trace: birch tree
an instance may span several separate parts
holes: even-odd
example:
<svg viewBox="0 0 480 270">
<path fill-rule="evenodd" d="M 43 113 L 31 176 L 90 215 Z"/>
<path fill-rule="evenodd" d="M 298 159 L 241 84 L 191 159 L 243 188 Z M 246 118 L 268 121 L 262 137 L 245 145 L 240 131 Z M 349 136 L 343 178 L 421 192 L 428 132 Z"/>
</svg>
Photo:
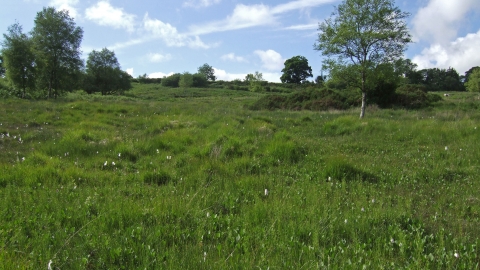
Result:
<svg viewBox="0 0 480 270">
<path fill-rule="evenodd" d="M 402 58 L 404 52 L 411 38 L 405 21 L 409 14 L 400 10 L 392 0 L 344 0 L 336 9 L 330 18 L 319 24 L 319 32 L 317 41 L 314 46 L 315 50 L 321 51 L 322 55 L 326 57 L 323 63 L 323 67 L 343 76 L 350 84 L 360 89 L 362 96 L 360 118 L 364 118 L 367 99 L 367 93 L 375 86 L 374 71 L 378 65 L 390 63 Z"/>
</svg>

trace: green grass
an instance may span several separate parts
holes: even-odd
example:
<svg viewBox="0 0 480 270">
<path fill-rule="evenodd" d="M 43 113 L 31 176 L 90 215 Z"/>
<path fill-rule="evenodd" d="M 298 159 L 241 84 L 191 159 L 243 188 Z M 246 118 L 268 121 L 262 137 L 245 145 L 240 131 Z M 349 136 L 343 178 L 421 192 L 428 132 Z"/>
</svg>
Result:
<svg viewBox="0 0 480 270">
<path fill-rule="evenodd" d="M 470 93 L 453 93 L 450 97 L 424 110 L 386 110 L 370 107 L 364 120 L 358 120 L 358 110 L 321 112 L 253 111 L 246 109 L 263 94 L 220 89 L 170 89 L 152 85 L 137 85 L 125 96 L 89 96 L 78 92 L 54 101 L 1 100 L 0 112 L 0 269 L 45 269 L 51 259 L 53 269 L 226 269 L 230 268 L 293 269 L 478 269 L 480 265 L 480 164 L 480 116 L 478 95 Z"/>
</svg>

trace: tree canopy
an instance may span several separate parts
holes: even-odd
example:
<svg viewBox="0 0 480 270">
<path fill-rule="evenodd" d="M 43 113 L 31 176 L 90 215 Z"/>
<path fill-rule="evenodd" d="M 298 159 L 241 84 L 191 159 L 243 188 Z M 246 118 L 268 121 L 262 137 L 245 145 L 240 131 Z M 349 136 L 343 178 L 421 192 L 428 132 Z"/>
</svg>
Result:
<svg viewBox="0 0 480 270">
<path fill-rule="evenodd" d="M 120 69 L 120 66 L 114 52 L 105 48 L 100 51 L 96 51 L 94 50 L 89 54 L 86 67 L 86 76 L 84 85 L 85 89 L 88 93 L 99 92 L 103 95 L 110 94 L 120 91 L 127 90 L 131 87 L 129 79 L 130 75 Z"/>
<path fill-rule="evenodd" d="M 81 54 L 80 47 L 83 36 L 83 28 L 77 27 L 72 17 L 70 17 L 68 11 L 63 10 L 59 11 L 52 7 L 48 7 L 37 13 L 34 23 L 34 27 L 31 32 L 33 44 L 36 55 L 37 63 L 39 70 L 39 82 L 42 88 L 48 89 L 48 97 L 57 97 L 63 90 L 71 88 L 77 82 L 80 71 L 83 67 L 83 62 L 80 57 Z"/>
<path fill-rule="evenodd" d="M 281 79 L 282 83 L 292 83 L 299 84 L 305 81 L 309 77 L 313 77 L 312 68 L 308 64 L 308 60 L 303 56 L 295 56 L 286 60 L 284 64 L 286 66 L 282 70 L 283 73 L 280 79 Z"/>
<path fill-rule="evenodd" d="M 360 118 L 364 118 L 367 94 L 375 85 L 375 77 L 373 73 L 379 64 L 390 63 L 402 58 L 407 44 L 412 42 L 405 19 L 410 15 L 395 7 L 393 0 L 344 0 L 337 8 L 330 18 L 319 24 L 319 32 L 317 43 L 313 47 L 327 57 L 324 61 L 324 68 L 332 70 L 337 74 L 343 74 L 344 78 L 350 80 L 351 85 L 358 87 L 362 93 L 362 102 Z"/>
<path fill-rule="evenodd" d="M 22 26 L 16 22 L 8 28 L 8 34 L 4 34 L 4 39 L 2 53 L 5 63 L 6 77 L 12 84 L 17 92 L 17 95 L 22 98 L 27 98 L 27 90 L 34 90 L 35 86 L 35 56 L 32 50 L 32 40 L 27 35 L 22 32 Z"/>
<path fill-rule="evenodd" d="M 480 92 L 480 68 L 477 67 L 476 69 L 475 67 L 469 75 L 469 78 L 465 85 L 467 90 L 471 92 Z"/>
<path fill-rule="evenodd" d="M 205 64 L 199 67 L 198 70 L 198 74 L 200 74 L 204 75 L 207 80 L 210 81 L 215 81 L 216 79 L 215 72 L 212 66 L 211 66 L 206 63 Z"/>
</svg>

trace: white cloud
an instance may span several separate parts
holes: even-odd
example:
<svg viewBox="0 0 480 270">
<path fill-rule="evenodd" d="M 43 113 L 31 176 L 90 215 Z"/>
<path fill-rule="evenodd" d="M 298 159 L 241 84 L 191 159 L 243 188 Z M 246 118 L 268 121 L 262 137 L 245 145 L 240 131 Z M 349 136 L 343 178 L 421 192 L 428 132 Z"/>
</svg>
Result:
<svg viewBox="0 0 480 270">
<path fill-rule="evenodd" d="M 208 45 L 202 42 L 198 36 L 191 37 L 185 34 L 179 33 L 177 29 L 173 26 L 169 24 L 156 19 L 150 19 L 147 13 L 144 18 L 144 29 L 148 32 L 152 34 L 154 38 L 158 38 L 163 40 L 167 46 L 174 47 L 179 47 L 188 46 L 192 48 L 202 48 L 207 49 L 216 45 Z"/>
<path fill-rule="evenodd" d="M 430 0 L 427 6 L 419 9 L 412 22 L 414 27 L 413 32 L 415 40 L 429 40 L 433 39 L 434 42 L 444 44 L 450 41 L 457 36 L 457 32 L 467 13 L 475 9 L 480 7 L 480 1 L 476 0 L 464 0 L 460 1 L 444 0 Z"/>
<path fill-rule="evenodd" d="M 421 54 L 413 57 L 412 61 L 418 64 L 419 69 L 430 68 L 443 68 L 454 67 L 461 75 L 471 67 L 480 65 L 480 55 L 478 52 L 478 48 L 480 48 L 480 30 L 476 33 L 471 33 L 464 37 L 458 38 L 455 41 L 445 45 L 437 44 L 432 45 L 428 48 L 424 49 Z"/>
<path fill-rule="evenodd" d="M 110 26 L 116 28 L 123 28 L 129 32 L 133 32 L 135 28 L 135 16 L 124 12 L 122 8 L 116 8 L 110 5 L 109 1 L 100 1 L 95 5 L 91 7 L 86 9 L 85 14 L 86 18 L 100 25 L 105 26 Z"/>
<path fill-rule="evenodd" d="M 284 30 L 317 30 L 318 28 L 318 23 L 314 23 L 310 24 L 294 25 L 293 26 L 285 27 Z"/>
<path fill-rule="evenodd" d="M 229 73 L 226 71 L 221 69 L 213 68 L 215 72 L 215 76 L 216 76 L 218 80 L 231 81 L 237 79 L 244 80 L 247 74 L 248 73 Z M 277 73 L 261 72 L 263 76 L 263 79 L 270 82 L 280 82 L 281 73 Z M 255 72 L 251 72 L 252 74 Z"/>
<path fill-rule="evenodd" d="M 236 74 L 232 73 L 228 73 L 224 70 L 215 68 L 213 68 L 215 72 L 215 76 L 216 76 L 218 80 L 231 81 L 237 79 L 243 80 L 246 76 L 248 74 L 244 73 L 238 73 Z"/>
<path fill-rule="evenodd" d="M 74 6 L 78 4 L 78 0 L 52 0 L 49 2 L 49 6 L 53 6 L 54 7 L 58 10 L 66 10 L 68 11 L 70 16 L 74 18 L 78 18 L 78 14 L 79 15 L 77 10 Z"/>
<path fill-rule="evenodd" d="M 162 72 L 161 72 L 156 72 L 148 74 L 148 78 L 160 78 L 167 77 L 175 73 L 171 72 L 167 74 Z"/>
<path fill-rule="evenodd" d="M 273 73 L 265 72 L 267 73 L 262 73 L 263 75 L 264 80 L 271 82 L 281 82 L 280 78 L 282 74 L 280 73 Z"/>
<path fill-rule="evenodd" d="M 194 8 L 201 7 L 206 7 L 210 6 L 214 4 L 217 4 L 221 2 L 221 0 L 189 0 L 183 3 L 184 8 L 185 7 L 196 7 Z"/>
<path fill-rule="evenodd" d="M 317 6 L 328 3 L 338 1 L 336 0 L 297 0 L 282 4 L 272 7 L 262 4 L 249 5 L 237 4 L 232 14 L 226 17 L 226 19 L 199 25 L 194 25 L 190 26 L 190 31 L 196 35 L 218 32 L 240 29 L 257 26 L 269 25 L 273 25 L 277 23 L 277 15 L 299 9 L 303 9 Z"/>
<path fill-rule="evenodd" d="M 276 14 L 288 12 L 294 10 L 308 8 L 317 6 L 333 2 L 335 2 L 338 0 L 296 0 L 298 1 L 293 1 L 275 6 L 272 10 L 272 13 Z"/>
<path fill-rule="evenodd" d="M 126 69 L 126 72 L 133 77 L 134 75 L 134 68 L 130 68 Z"/>
<path fill-rule="evenodd" d="M 285 60 L 282 57 L 279 53 L 273 50 L 261 51 L 263 50 L 256 50 L 254 53 L 259 56 L 262 62 L 262 66 L 266 69 L 271 70 L 279 70 L 283 69 Z"/>
<path fill-rule="evenodd" d="M 239 62 L 243 62 L 247 63 L 249 61 L 244 58 L 245 57 L 237 56 L 233 53 L 229 53 L 222 56 L 221 57 L 222 60 L 227 61 Z"/>
<path fill-rule="evenodd" d="M 226 19 L 205 24 L 201 25 L 194 25 L 190 27 L 191 32 L 197 35 L 231 30 L 238 29 L 246 28 L 254 26 L 272 24 L 276 22 L 276 18 L 272 15 L 269 7 L 263 4 L 253 5 L 248 6 L 243 4 L 238 4 L 235 8 L 232 15 L 228 16 Z"/>
<path fill-rule="evenodd" d="M 168 61 L 172 59 L 172 56 L 169 54 L 164 55 L 157 53 L 151 53 L 147 56 L 150 62 L 158 63 Z"/>
</svg>

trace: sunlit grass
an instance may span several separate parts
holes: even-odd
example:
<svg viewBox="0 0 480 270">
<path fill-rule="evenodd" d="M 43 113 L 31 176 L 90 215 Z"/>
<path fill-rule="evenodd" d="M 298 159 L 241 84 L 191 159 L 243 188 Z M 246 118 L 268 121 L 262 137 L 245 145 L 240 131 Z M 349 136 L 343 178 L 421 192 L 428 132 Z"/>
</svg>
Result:
<svg viewBox="0 0 480 270">
<path fill-rule="evenodd" d="M 453 93 L 450 98 L 424 110 L 383 110 L 372 107 L 363 121 L 358 119 L 357 110 L 324 112 L 250 111 L 244 106 L 257 100 L 259 95 L 241 91 L 209 89 L 173 90 L 151 86 L 138 86 L 125 97 L 88 96 L 79 92 L 57 101 L 1 101 L 0 111 L 0 269 L 45 269 L 50 261 L 55 269 L 159 269 L 291 268 L 337 268 L 474 269 L 479 267 L 480 211 L 479 183 L 480 137 L 479 112 L 478 101 L 469 93 Z"/>
</svg>

